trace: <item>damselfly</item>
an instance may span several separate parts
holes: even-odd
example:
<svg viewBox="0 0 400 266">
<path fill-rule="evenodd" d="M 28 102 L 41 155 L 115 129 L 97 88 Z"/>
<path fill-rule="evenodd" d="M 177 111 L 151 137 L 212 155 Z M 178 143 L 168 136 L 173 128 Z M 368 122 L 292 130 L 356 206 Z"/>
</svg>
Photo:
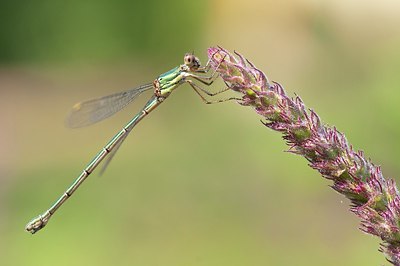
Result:
<svg viewBox="0 0 400 266">
<path fill-rule="evenodd" d="M 228 88 L 212 93 L 193 82 L 194 79 L 208 86 L 212 84 L 218 75 L 215 70 L 210 72 L 210 60 L 204 67 L 200 65 L 200 60 L 192 54 L 186 54 L 184 57 L 184 63 L 161 75 L 151 83 L 126 91 L 95 99 L 79 103 L 72 107 L 72 111 L 67 121 L 70 127 L 80 127 L 92 124 L 108 117 L 119 111 L 145 91 L 149 90 L 153 90 L 153 96 L 150 98 L 141 111 L 132 118 L 102 149 L 92 160 L 75 180 L 72 184 L 52 206 L 42 214 L 32 220 L 26 225 L 25 230 L 33 234 L 45 227 L 51 217 L 78 188 L 105 158 L 106 160 L 101 171 L 102 173 L 122 143 L 134 127 L 146 116 L 163 102 L 176 88 L 185 83 L 189 84 L 205 103 L 214 103 L 234 99 L 233 97 L 228 99 L 213 101 L 208 101 L 201 93 L 213 96 L 227 90 Z M 221 62 L 225 59 L 222 58 Z"/>
</svg>

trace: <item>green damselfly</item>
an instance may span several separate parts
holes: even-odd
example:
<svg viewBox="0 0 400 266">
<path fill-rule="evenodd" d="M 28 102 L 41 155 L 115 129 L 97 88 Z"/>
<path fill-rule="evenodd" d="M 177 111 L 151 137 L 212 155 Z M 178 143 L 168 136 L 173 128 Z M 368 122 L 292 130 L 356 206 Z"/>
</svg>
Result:
<svg viewBox="0 0 400 266">
<path fill-rule="evenodd" d="M 194 79 L 208 86 L 212 84 L 219 74 L 215 70 L 210 72 L 210 60 L 204 67 L 200 65 L 200 60 L 192 54 L 189 53 L 184 56 L 184 63 L 159 76 L 153 83 L 146 84 L 130 90 L 91 100 L 79 103 L 73 106 L 72 110 L 67 122 L 70 127 L 80 127 L 89 125 L 102 120 L 110 116 L 119 111 L 145 91 L 149 90 L 153 90 L 153 95 L 138 114 L 133 117 L 102 149 L 92 160 L 70 186 L 49 209 L 42 214 L 32 220 L 26 225 L 25 230 L 33 234 L 45 227 L 51 217 L 78 188 L 105 158 L 106 159 L 101 170 L 103 172 L 118 149 L 133 128 L 146 116 L 163 102 L 176 88 L 185 83 L 189 84 L 205 103 L 214 103 L 234 99 L 234 97 L 222 100 L 208 101 L 201 93 L 213 96 L 227 90 L 228 88 L 212 93 L 193 82 Z M 223 57 L 220 63 L 225 59 Z"/>
</svg>

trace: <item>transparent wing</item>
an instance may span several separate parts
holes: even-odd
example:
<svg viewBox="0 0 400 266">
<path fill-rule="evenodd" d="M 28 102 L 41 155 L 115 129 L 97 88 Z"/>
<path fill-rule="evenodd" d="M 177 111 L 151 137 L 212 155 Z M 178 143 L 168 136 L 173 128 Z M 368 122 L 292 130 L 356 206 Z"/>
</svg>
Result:
<svg viewBox="0 0 400 266">
<path fill-rule="evenodd" d="M 99 175 L 102 175 L 105 171 L 107 168 L 109 164 L 120 147 L 123 142 L 126 139 L 127 135 L 131 132 L 128 132 L 124 137 L 124 138 L 120 140 L 120 141 L 114 148 L 109 155 L 105 160 L 103 163 L 103 164 L 99 173 Z"/>
<path fill-rule="evenodd" d="M 109 117 L 122 109 L 131 102 L 138 96 L 143 92 L 153 88 L 153 84 L 146 84 L 136 88 L 126 91 L 113 94 L 99 98 L 86 101 L 75 104 L 72 109 L 66 121 L 67 126 L 73 128 L 83 127 L 100 121 L 104 119 Z"/>
</svg>

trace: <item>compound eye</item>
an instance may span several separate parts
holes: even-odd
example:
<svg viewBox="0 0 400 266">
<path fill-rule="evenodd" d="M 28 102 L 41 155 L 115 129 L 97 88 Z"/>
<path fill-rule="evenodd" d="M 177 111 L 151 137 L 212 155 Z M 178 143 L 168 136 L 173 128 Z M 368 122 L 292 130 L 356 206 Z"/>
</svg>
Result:
<svg viewBox="0 0 400 266">
<path fill-rule="evenodd" d="M 195 60 L 195 59 L 194 55 L 190 54 L 186 54 L 184 58 L 184 63 L 189 66 L 192 66 Z"/>
</svg>

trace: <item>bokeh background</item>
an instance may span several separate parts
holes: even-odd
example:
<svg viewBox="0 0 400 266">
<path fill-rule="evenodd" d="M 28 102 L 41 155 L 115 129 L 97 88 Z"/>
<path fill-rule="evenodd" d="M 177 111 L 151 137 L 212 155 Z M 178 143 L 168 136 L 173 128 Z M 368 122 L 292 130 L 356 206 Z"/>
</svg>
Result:
<svg viewBox="0 0 400 266">
<path fill-rule="evenodd" d="M 75 102 L 124 90 L 151 81 L 159 74 L 181 63 L 185 52 L 194 51 L 205 63 L 207 46 L 218 45 L 241 52 L 274 80 L 281 82 L 290 95 L 296 93 L 328 123 L 343 131 L 356 149 L 361 149 L 377 164 L 381 164 L 386 177 L 396 177 L 400 171 L 398 160 L 400 125 L 400 15 L 400 2 L 396 0 L 368 1 L 363 0 L 235 1 L 180 1 L 176 0 L 118 1 L 79 1 L 21 0 L 1 2 L 0 10 L 0 265 L 164 265 L 381 265 L 387 263 L 378 251 L 379 239 L 359 232 L 359 219 L 348 211 L 348 201 L 329 188 L 330 183 L 309 167 L 303 158 L 283 152 L 287 148 L 279 135 L 262 126 L 257 115 L 250 109 L 231 102 L 205 106 L 189 86 L 184 86 L 138 126 L 126 141 L 103 176 L 93 175 L 55 215 L 44 230 L 32 236 L 24 231 L 25 224 L 52 204 L 105 143 L 140 109 L 150 94 L 145 95 L 113 118 L 87 128 L 73 130 L 65 127 L 64 118 Z M 222 88 L 223 84 L 218 81 L 214 89 Z"/>
</svg>

